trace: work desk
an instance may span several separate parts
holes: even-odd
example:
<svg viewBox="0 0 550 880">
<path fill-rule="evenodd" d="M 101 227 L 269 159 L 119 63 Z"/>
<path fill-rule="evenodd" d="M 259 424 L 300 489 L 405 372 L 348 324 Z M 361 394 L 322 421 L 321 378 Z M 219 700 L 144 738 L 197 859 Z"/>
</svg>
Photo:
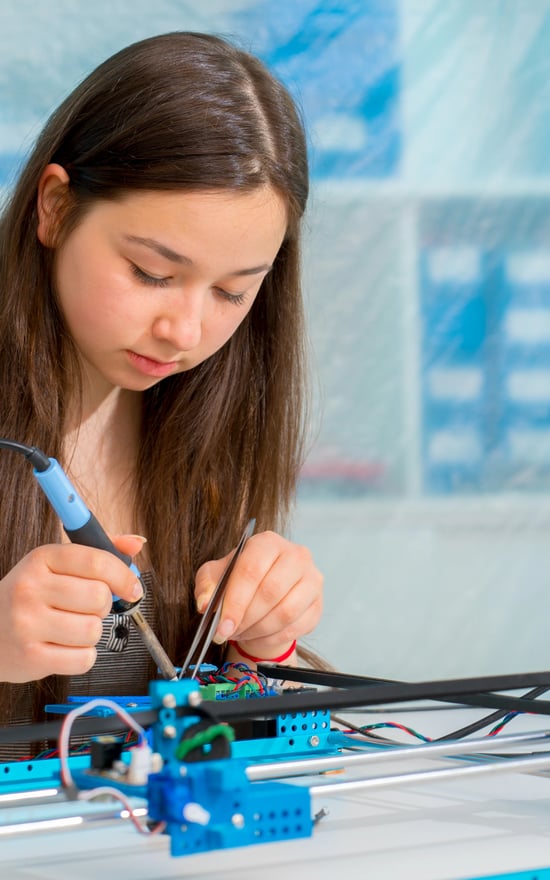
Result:
<svg viewBox="0 0 550 880">
<path fill-rule="evenodd" d="M 462 880 L 527 871 L 529 880 L 550 877 L 550 771 L 533 773 L 515 771 L 441 781 L 415 782 L 374 789 L 333 792 L 329 788 L 313 798 L 314 814 L 324 808 L 328 814 L 316 824 L 311 838 L 256 845 L 175 858 L 169 854 L 169 840 L 165 835 L 141 836 L 129 821 L 117 819 L 76 830 L 50 831 L 15 837 L 0 837 L 0 876 L 9 880 L 162 880 L 176 878 L 211 880 L 279 880 L 284 877 L 314 880 L 331 877 L 421 880 Z M 435 738 L 486 714 L 480 710 L 444 708 L 431 711 L 381 711 L 360 717 L 363 722 L 396 719 Z M 413 755 L 410 760 L 385 763 L 378 771 L 369 766 L 368 775 L 404 774 L 416 769 L 455 768 L 465 762 Z M 300 777 L 292 783 L 314 785 L 366 777 L 365 767 L 356 766 L 344 775 Z M 507 734 L 545 729 L 544 717 L 520 716 L 504 729 Z M 416 741 L 400 735 L 400 741 L 411 745 Z M 359 716 L 341 713 L 352 720 Z"/>
</svg>

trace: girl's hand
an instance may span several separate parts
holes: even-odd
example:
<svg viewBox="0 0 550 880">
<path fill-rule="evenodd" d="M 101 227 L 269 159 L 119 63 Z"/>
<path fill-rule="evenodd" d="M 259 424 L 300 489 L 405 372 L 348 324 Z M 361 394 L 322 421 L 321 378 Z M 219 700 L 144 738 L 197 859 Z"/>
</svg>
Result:
<svg viewBox="0 0 550 880">
<path fill-rule="evenodd" d="M 229 639 L 236 642 L 249 655 L 267 660 L 275 658 L 286 653 L 294 641 L 314 629 L 319 621 L 322 610 L 322 591 L 323 577 L 315 565 L 308 549 L 293 543 L 272 532 L 255 534 L 249 539 L 236 563 L 228 584 L 215 641 L 221 643 Z M 197 572 L 195 594 L 198 610 L 203 613 L 216 584 L 232 554 L 221 559 L 205 563 Z M 294 660 L 292 654 L 286 662 Z"/>
<path fill-rule="evenodd" d="M 107 551 L 67 543 L 40 546 L 25 556 L 0 582 L 0 681 L 18 683 L 39 679 L 51 674 L 76 675 L 85 673 L 95 664 L 96 645 L 102 635 L 102 619 L 110 612 L 113 594 L 132 602 L 141 597 L 142 589 L 135 576 L 122 561 Z M 113 540 L 118 549 L 129 556 L 138 553 L 144 541 L 136 536 L 119 536 Z"/>
</svg>

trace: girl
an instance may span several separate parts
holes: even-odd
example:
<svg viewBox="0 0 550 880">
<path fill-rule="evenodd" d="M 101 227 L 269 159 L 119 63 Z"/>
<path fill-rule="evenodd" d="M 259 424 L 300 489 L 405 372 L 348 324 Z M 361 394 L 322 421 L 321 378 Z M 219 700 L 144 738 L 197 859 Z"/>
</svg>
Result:
<svg viewBox="0 0 550 880">
<path fill-rule="evenodd" d="M 322 579 L 307 550 L 279 536 L 293 497 L 304 444 L 303 329 L 299 274 L 299 237 L 309 187 L 304 132 L 290 96 L 257 59 L 215 36 L 181 32 L 152 37 L 123 49 L 92 72 L 49 119 L 5 207 L 0 226 L 1 303 L 0 436 L 37 446 L 60 461 L 83 498 L 122 552 L 134 555 L 149 587 L 141 606 L 173 663 L 181 663 L 215 584 L 249 517 L 257 518 L 257 533 L 248 541 L 231 578 L 211 660 L 254 658 L 295 660 L 295 640 L 315 628 L 321 613 Z M 142 594 L 129 569 L 110 553 L 68 543 L 24 458 L 0 451 L 0 685 L 3 723 L 42 718 L 44 703 L 63 700 L 66 694 L 138 694 L 155 672 L 140 640 L 123 615 L 109 615 L 113 593 L 131 601 Z"/>
</svg>

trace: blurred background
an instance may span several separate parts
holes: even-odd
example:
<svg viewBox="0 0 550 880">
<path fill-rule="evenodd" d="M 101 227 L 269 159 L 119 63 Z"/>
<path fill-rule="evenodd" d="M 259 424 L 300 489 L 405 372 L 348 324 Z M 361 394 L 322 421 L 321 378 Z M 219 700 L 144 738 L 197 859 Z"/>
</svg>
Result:
<svg viewBox="0 0 550 880">
<path fill-rule="evenodd" d="M 314 391 L 311 446 L 301 479 L 291 536 L 310 546 L 326 577 L 326 609 L 322 623 L 307 643 L 341 670 L 410 680 L 549 669 L 550 653 L 546 622 L 550 609 L 550 0 L 251 0 L 161 0 L 98 0 L 85 6 L 76 0 L 20 0 L 0 6 L 0 187 L 6 191 L 46 117 L 93 67 L 124 45 L 149 35 L 178 29 L 207 31 L 227 36 L 261 57 L 288 86 L 301 106 L 309 134 L 313 185 L 306 230 L 305 281 Z"/>
</svg>

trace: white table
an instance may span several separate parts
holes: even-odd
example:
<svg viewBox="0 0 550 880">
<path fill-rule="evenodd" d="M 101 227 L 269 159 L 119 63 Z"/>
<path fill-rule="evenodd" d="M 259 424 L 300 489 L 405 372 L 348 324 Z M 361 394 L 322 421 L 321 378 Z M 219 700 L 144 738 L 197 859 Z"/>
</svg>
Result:
<svg viewBox="0 0 550 880">
<path fill-rule="evenodd" d="M 34 833 L 26 836 L 0 838 L 0 877 L 10 880 L 160 880 L 177 877 L 206 880 L 279 880 L 283 877 L 313 880 L 338 876 L 351 880 L 362 878 L 397 880 L 461 880 L 530 870 L 529 880 L 547 876 L 536 871 L 547 867 L 550 878 L 550 779 L 547 772 L 530 773 L 515 771 L 502 774 L 407 784 L 378 789 L 321 793 L 313 799 L 314 810 L 325 807 L 329 814 L 317 824 L 311 838 L 264 844 L 176 858 L 170 856 L 167 836 L 140 836 L 128 821 L 118 820 L 76 830 Z M 440 709 L 432 711 L 409 712 L 384 710 L 367 717 L 375 721 L 397 719 L 435 738 L 487 713 L 465 709 Z M 384 764 L 374 775 L 409 772 L 415 769 L 455 768 L 467 762 L 438 758 L 424 759 L 415 754 L 409 760 Z M 506 733 L 545 729 L 545 718 L 527 716 L 513 720 Z M 358 766 L 348 773 L 330 777 L 335 782 L 366 776 L 364 767 Z M 313 775 L 306 781 L 317 788 L 322 779 Z M 413 744 L 414 740 L 400 736 L 400 741 Z"/>
</svg>

